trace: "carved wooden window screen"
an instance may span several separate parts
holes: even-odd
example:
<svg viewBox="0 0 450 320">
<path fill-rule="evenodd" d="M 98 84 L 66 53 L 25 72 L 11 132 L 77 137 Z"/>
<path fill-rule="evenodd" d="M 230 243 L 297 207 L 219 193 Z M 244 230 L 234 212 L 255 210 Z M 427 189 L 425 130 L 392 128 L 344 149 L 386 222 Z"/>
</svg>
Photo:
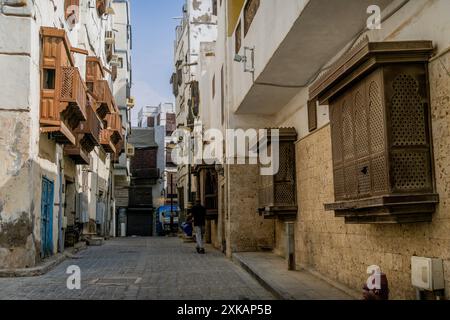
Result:
<svg viewBox="0 0 450 320">
<path fill-rule="evenodd" d="M 433 192 L 432 171 L 430 156 L 431 148 L 428 117 L 428 94 L 426 88 L 426 77 L 422 66 L 411 66 L 407 68 L 392 66 L 378 69 L 342 94 L 330 103 L 336 201 L 359 199 L 391 193 Z"/>
<path fill-rule="evenodd" d="M 256 14 L 259 8 L 260 4 L 260 0 L 248 0 L 245 6 L 244 11 L 244 36 L 246 36 L 248 32 Z"/>
<path fill-rule="evenodd" d="M 318 128 L 317 109 L 317 100 L 315 99 L 308 101 L 308 122 L 309 132 L 311 132 L 317 129 Z"/>
<path fill-rule="evenodd" d="M 242 44 L 242 24 L 240 21 L 236 29 L 235 34 L 235 53 L 238 54 L 241 48 Z"/>
</svg>

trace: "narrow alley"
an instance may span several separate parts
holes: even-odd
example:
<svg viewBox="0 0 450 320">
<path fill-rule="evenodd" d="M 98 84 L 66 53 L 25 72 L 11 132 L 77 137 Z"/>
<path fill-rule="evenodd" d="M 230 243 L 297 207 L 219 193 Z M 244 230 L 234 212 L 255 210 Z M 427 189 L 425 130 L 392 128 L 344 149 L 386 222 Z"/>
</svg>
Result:
<svg viewBox="0 0 450 320">
<path fill-rule="evenodd" d="M 155 300 L 198 301 L 233 300 L 237 306 L 266 300 L 269 307 L 285 301 L 336 300 L 450 300 L 450 0 L 88 0 L 0 0 L 0 93 L 0 301 L 19 300 Z M 271 315 L 263 308 L 247 310 L 247 315 Z"/>
<path fill-rule="evenodd" d="M 248 274 L 220 253 L 213 250 L 203 256 L 196 255 L 191 244 L 186 244 L 177 238 L 122 238 L 109 241 L 103 246 L 90 248 L 77 254 L 74 259 L 67 260 L 44 276 L 31 278 L 0 278 L 0 300 L 147 300 L 264 300 L 273 299 L 272 295 L 263 288 Z M 67 267 L 77 265 L 81 270 L 81 290 L 68 290 L 66 284 L 68 278 Z"/>
</svg>

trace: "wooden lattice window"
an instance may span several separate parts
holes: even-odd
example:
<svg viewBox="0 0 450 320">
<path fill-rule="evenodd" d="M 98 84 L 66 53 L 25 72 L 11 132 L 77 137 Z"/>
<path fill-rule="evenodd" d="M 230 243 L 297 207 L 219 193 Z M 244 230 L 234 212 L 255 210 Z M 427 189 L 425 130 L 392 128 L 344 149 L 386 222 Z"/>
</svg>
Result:
<svg viewBox="0 0 450 320">
<path fill-rule="evenodd" d="M 217 16 L 218 12 L 218 5 L 217 0 L 212 0 L 212 15 Z"/>
<path fill-rule="evenodd" d="M 111 73 L 112 81 L 116 81 L 118 74 L 118 66 L 114 65 L 113 67 L 112 65 Z"/>
<path fill-rule="evenodd" d="M 246 36 L 248 32 L 256 14 L 259 8 L 260 4 L 260 0 L 248 0 L 245 6 L 244 11 L 244 36 Z"/>
<path fill-rule="evenodd" d="M 240 21 L 236 29 L 235 34 L 235 53 L 238 54 L 241 48 L 242 44 L 242 25 Z"/>
<path fill-rule="evenodd" d="M 311 132 L 317 129 L 318 128 L 317 109 L 317 100 L 311 100 L 309 101 L 308 102 L 308 123 L 309 131 Z"/>
<path fill-rule="evenodd" d="M 430 102 L 428 82 L 428 60 L 433 50 L 432 43 L 426 41 L 406 42 L 364 43 L 356 47 L 338 62 L 334 68 L 313 86 L 311 93 L 319 98 L 320 102 L 329 103 L 333 152 L 334 187 L 336 203 L 325 205 L 328 210 L 334 210 L 338 216 L 345 217 L 348 223 L 400 223 L 430 221 L 439 198 L 436 193 L 432 163 L 433 159 L 431 135 Z"/>
<path fill-rule="evenodd" d="M 294 144 L 297 139 L 297 134 L 295 128 L 283 128 L 279 130 L 279 169 L 277 173 L 273 175 L 261 175 L 258 186 L 259 196 L 259 203 L 258 207 L 260 212 L 265 218 L 272 219 L 290 220 L 296 218 L 298 209 L 297 202 L 296 188 L 295 155 L 295 146 Z M 271 140 L 272 130 L 269 130 L 267 147 L 272 155 L 275 151 Z"/>
</svg>

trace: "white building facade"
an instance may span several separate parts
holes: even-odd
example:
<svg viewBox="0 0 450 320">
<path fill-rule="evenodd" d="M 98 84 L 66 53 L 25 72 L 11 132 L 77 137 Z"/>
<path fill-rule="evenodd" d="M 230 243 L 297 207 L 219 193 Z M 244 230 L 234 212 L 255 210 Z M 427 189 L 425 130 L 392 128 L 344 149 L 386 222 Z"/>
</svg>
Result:
<svg viewBox="0 0 450 320">
<path fill-rule="evenodd" d="M 198 60 L 200 52 L 201 43 L 215 41 L 217 37 L 217 1 L 213 0 L 200 1 L 192 0 L 186 0 L 183 10 L 183 16 L 179 25 L 176 29 L 176 35 L 174 55 L 174 60 L 175 72 L 172 77 L 171 81 L 173 88 L 173 92 L 176 98 L 176 103 L 175 103 L 177 126 L 193 130 L 194 121 L 198 116 L 197 112 L 199 99 L 198 94 L 198 83 L 200 76 L 198 66 Z M 195 184 L 191 178 L 191 170 L 189 166 L 179 166 L 177 178 L 178 199 L 182 210 L 187 210 L 188 204 L 194 201 Z"/>
<path fill-rule="evenodd" d="M 131 95 L 132 79 L 132 62 L 131 58 L 132 42 L 131 9 L 130 1 L 126 0 L 114 0 L 111 5 L 114 10 L 115 53 L 117 56 L 117 63 L 114 67 L 114 75 L 117 77 L 114 82 L 114 96 L 122 118 L 122 125 L 124 132 L 123 154 L 114 162 L 114 182 L 115 204 L 114 225 L 113 229 L 116 235 L 118 231 L 116 220 L 121 209 L 126 209 L 129 204 L 129 190 L 131 173 L 130 170 L 130 159 L 134 154 L 134 147 L 127 141 L 131 133 L 131 110 L 134 106 L 134 99 Z"/>
<path fill-rule="evenodd" d="M 200 54 L 200 118 L 206 128 L 247 129 L 277 128 L 281 131 L 280 172 L 273 177 L 260 177 L 258 164 L 218 166 L 218 219 L 211 223 L 212 244 L 221 249 L 230 257 L 236 252 L 269 251 L 287 259 L 286 268 L 311 270 L 322 277 L 359 291 L 366 280 L 368 266 L 377 265 L 387 275 L 391 299 L 416 299 L 416 289 L 411 281 L 413 256 L 437 259 L 443 270 L 437 277 L 448 279 L 450 265 L 448 247 L 449 214 L 448 205 L 448 145 L 449 58 L 449 1 L 353 0 L 339 1 L 309 0 L 231 0 L 218 3 L 218 37 L 216 43 L 203 43 Z M 449 296 L 448 285 L 441 283 L 433 292 L 436 297 Z M 376 154 L 380 145 L 388 155 Z"/>
<path fill-rule="evenodd" d="M 0 268 L 18 268 L 33 267 L 43 259 L 64 250 L 68 229 L 76 226 L 87 236 L 108 234 L 110 229 L 109 221 L 114 205 L 111 183 L 111 161 L 116 156 L 115 145 L 121 143 L 122 129 L 114 126 L 118 113 L 112 95 L 111 62 L 115 49 L 104 41 L 113 25 L 109 1 L 97 0 L 92 7 L 92 1 L 28 1 L 0 1 L 0 71 L 11 76 L 10 81 L 2 81 L 0 87 L 3 93 L 0 99 L 0 157 L 2 161 L 0 171 Z"/>
</svg>

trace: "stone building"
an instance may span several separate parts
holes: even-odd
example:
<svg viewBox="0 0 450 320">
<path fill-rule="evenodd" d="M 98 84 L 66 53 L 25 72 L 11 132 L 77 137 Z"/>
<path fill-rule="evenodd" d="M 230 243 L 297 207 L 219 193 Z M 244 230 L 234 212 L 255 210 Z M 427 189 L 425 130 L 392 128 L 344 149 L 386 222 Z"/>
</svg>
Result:
<svg viewBox="0 0 450 320">
<path fill-rule="evenodd" d="M 153 128 L 155 131 L 155 142 L 158 146 L 157 165 L 161 175 L 161 180 L 160 187 L 154 196 L 158 200 L 154 202 L 157 209 L 160 206 L 171 204 L 173 199 L 173 204 L 177 205 L 178 201 L 176 192 L 177 174 L 177 168 L 172 159 L 173 139 L 172 135 L 176 130 L 176 116 L 173 103 L 162 103 L 158 106 L 149 106 L 142 108 L 138 115 L 138 124 L 139 128 Z"/>
<path fill-rule="evenodd" d="M 197 65 L 201 42 L 215 41 L 217 34 L 217 1 L 213 0 L 186 0 L 183 9 L 183 16 L 179 25 L 176 29 L 176 38 L 174 48 L 174 63 L 175 71 L 171 79 L 176 102 L 175 103 L 176 119 L 178 127 L 193 130 L 194 121 L 197 116 L 198 106 L 198 96 L 197 92 L 199 77 Z M 185 210 L 190 202 L 194 202 L 196 183 L 192 180 L 191 167 L 182 165 L 178 167 L 177 182 L 177 191 L 181 209 Z"/>
<path fill-rule="evenodd" d="M 235 252 L 269 250 L 294 262 L 297 268 L 309 269 L 359 291 L 367 279 L 367 267 L 377 265 L 388 276 L 392 299 L 412 299 L 417 296 L 411 280 L 413 256 L 435 258 L 442 265 L 446 296 L 450 297 L 448 282 L 450 278 L 450 211 L 448 207 L 449 180 L 447 171 L 450 166 L 448 153 L 450 93 L 450 26 L 448 1 L 358 0 L 335 1 L 315 0 L 230 0 L 217 3 L 217 41 L 203 41 L 198 59 L 200 100 L 198 118 L 205 128 L 228 129 L 280 129 L 280 170 L 275 176 L 261 177 L 258 165 L 251 164 L 215 166 L 218 215 L 210 224 L 211 242 L 230 256 Z M 204 182 L 200 178 L 200 198 L 205 199 Z"/>
<path fill-rule="evenodd" d="M 121 156 L 115 159 L 114 166 L 114 185 L 115 207 L 114 222 L 113 224 L 114 236 L 119 230 L 117 223 L 117 216 L 121 210 L 127 209 L 129 204 L 129 188 L 131 180 L 130 162 L 130 158 L 134 156 L 134 148 L 132 144 L 128 143 L 128 139 L 131 134 L 131 111 L 134 106 L 134 99 L 131 95 L 132 81 L 132 63 L 131 59 L 132 41 L 131 12 L 130 1 L 114 0 L 112 4 L 114 11 L 114 30 L 115 52 L 117 56 L 117 64 L 113 66 L 114 86 L 114 97 L 120 112 L 122 119 L 122 126 L 124 130 L 124 142 Z"/>
<path fill-rule="evenodd" d="M 110 41 L 113 28 L 112 11 L 109 1 L 74 0 L 70 1 L 26 1 L 0 1 L 0 71 L 9 78 L 0 83 L 2 94 L 0 98 L 0 159 L 0 254 L 0 269 L 33 267 L 43 259 L 63 250 L 70 231 L 76 225 L 82 229 L 85 236 L 108 235 L 111 229 L 110 223 L 114 207 L 114 196 L 112 190 L 112 160 L 121 154 L 119 147 L 124 141 L 119 111 L 113 99 L 111 70 L 115 60 L 114 43 Z"/>
<path fill-rule="evenodd" d="M 161 171 L 158 164 L 164 159 L 163 156 L 164 149 L 159 146 L 157 142 L 159 135 L 163 137 L 161 127 L 149 127 L 143 128 L 139 127 L 137 128 L 132 128 L 132 134 L 130 138 L 130 143 L 135 147 L 135 155 L 131 160 L 131 184 L 129 188 L 129 205 L 126 214 L 125 222 L 127 236 L 151 236 L 155 235 L 156 226 L 155 213 L 156 209 L 162 205 L 161 194 L 162 187 L 161 178 Z"/>
</svg>

